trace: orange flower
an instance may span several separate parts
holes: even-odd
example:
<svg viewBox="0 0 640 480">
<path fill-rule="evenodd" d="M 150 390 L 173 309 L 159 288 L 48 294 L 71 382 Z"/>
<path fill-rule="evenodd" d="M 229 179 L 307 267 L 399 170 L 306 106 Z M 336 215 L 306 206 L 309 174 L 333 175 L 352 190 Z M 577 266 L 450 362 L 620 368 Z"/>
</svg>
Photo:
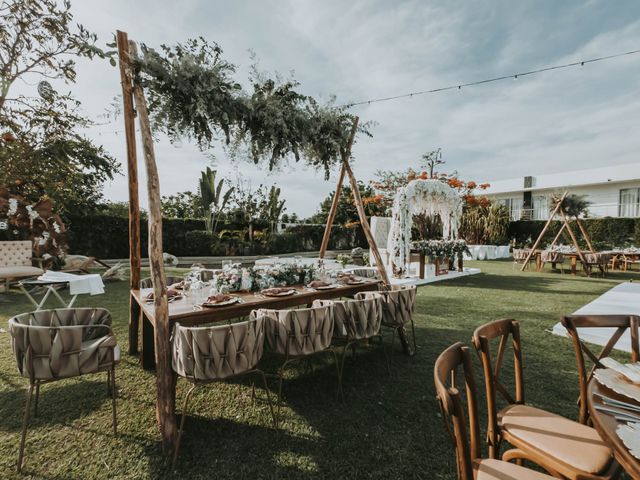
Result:
<svg viewBox="0 0 640 480">
<path fill-rule="evenodd" d="M 489 188 L 490 186 L 490 184 L 488 183 L 482 183 L 484 184 L 480 184 L 479 188 L 484 190 L 485 189 Z"/>
<path fill-rule="evenodd" d="M 472 181 L 469 181 L 466 186 L 467 186 L 467 188 L 472 190 L 476 188 L 477 186 L 476 182 Z"/>
</svg>

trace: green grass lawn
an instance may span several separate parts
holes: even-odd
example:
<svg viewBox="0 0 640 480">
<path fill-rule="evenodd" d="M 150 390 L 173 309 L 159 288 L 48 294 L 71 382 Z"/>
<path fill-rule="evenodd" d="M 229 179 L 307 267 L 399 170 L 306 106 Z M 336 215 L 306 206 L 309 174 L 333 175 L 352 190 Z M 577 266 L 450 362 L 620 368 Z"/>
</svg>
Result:
<svg viewBox="0 0 640 480">
<path fill-rule="evenodd" d="M 411 359 L 396 351 L 391 376 L 387 375 L 382 351 L 376 346 L 361 349 L 354 360 L 348 359 L 345 369 L 345 404 L 335 401 L 335 368 L 328 360 L 310 373 L 294 370 L 285 386 L 283 420 L 278 430 L 272 427 L 266 402 L 251 403 L 248 379 L 239 383 L 209 385 L 195 391 L 176 470 L 161 455 L 154 408 L 155 383 L 153 374 L 141 370 L 136 359 L 125 354 L 117 370 L 119 435 L 114 438 L 111 428 L 111 404 L 106 392 L 106 374 L 42 386 L 38 418 L 32 419 L 28 433 L 23 477 L 67 479 L 110 478 L 410 478 L 451 479 L 456 478 L 452 447 L 442 425 L 435 399 L 432 371 L 437 354 L 456 341 L 468 342 L 475 327 L 496 318 L 512 317 L 521 321 L 527 402 L 576 419 L 578 386 L 574 354 L 570 342 L 547 332 L 562 314 L 570 313 L 621 281 L 640 277 L 640 273 L 614 273 L 605 278 L 515 271 L 509 261 L 468 262 L 483 269 L 482 274 L 419 288 L 416 322 L 419 353 Z M 0 478 L 14 478 L 27 380 L 18 376 L 6 323 L 12 315 L 30 310 L 30 305 L 18 294 L 10 294 L 10 303 L 0 303 L 0 454 Z M 105 296 L 80 296 L 78 306 L 103 306 L 111 311 L 120 345 L 126 352 L 128 297 L 126 282 L 108 284 Z M 263 368 L 274 371 L 277 359 L 267 354 Z M 179 380 L 177 400 L 180 407 L 187 385 Z M 475 369 L 479 383 L 481 370 Z"/>
</svg>

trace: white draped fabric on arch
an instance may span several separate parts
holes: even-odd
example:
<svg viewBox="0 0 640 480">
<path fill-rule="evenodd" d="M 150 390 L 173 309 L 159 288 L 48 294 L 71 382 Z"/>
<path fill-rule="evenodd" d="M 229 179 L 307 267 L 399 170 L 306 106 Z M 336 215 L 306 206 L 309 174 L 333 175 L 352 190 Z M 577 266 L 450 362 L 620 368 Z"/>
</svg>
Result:
<svg viewBox="0 0 640 480">
<path fill-rule="evenodd" d="M 442 235 L 443 239 L 456 239 L 462 213 L 463 201 L 458 192 L 447 184 L 437 179 L 414 179 L 405 186 L 399 188 L 395 196 L 392 208 L 391 228 L 389 233 L 388 242 L 389 260 L 399 271 L 404 271 L 409 260 L 411 244 L 411 233 L 414 215 L 425 214 L 430 217 L 440 216 L 443 228 Z"/>
</svg>

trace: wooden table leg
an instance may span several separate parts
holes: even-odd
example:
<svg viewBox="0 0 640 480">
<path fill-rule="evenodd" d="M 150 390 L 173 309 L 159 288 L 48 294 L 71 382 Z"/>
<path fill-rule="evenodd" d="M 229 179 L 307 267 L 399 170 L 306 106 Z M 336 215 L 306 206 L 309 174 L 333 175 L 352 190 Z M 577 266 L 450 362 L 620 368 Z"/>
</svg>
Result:
<svg viewBox="0 0 640 480">
<path fill-rule="evenodd" d="M 424 252 L 421 251 L 419 254 L 419 278 L 424 280 L 425 276 L 425 256 Z"/>
<path fill-rule="evenodd" d="M 141 312 L 140 306 L 134 298 L 130 296 L 129 328 L 129 341 L 128 350 L 130 355 L 134 355 L 138 354 L 139 348 L 138 349 L 139 328 Z"/>
<path fill-rule="evenodd" d="M 573 276 L 577 275 L 577 258 L 576 256 L 572 256 L 571 259 L 571 272 Z"/>
<path fill-rule="evenodd" d="M 542 267 L 542 263 L 541 256 L 540 254 L 536 254 L 536 261 L 535 259 L 536 265 L 536 271 L 539 272 L 541 271 Z"/>
<path fill-rule="evenodd" d="M 143 313 L 142 320 L 142 348 L 140 352 L 140 360 L 143 370 L 151 370 L 155 369 L 155 354 L 154 331 L 154 326 Z"/>
</svg>

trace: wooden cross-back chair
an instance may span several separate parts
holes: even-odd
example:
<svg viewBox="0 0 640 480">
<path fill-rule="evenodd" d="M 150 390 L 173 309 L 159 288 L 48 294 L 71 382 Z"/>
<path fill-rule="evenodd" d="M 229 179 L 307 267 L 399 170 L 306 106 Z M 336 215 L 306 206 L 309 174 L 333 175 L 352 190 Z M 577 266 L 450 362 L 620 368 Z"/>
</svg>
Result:
<svg viewBox="0 0 640 480">
<path fill-rule="evenodd" d="M 509 478 L 525 480 L 541 480 L 553 478 L 547 475 L 527 469 L 517 465 L 495 459 L 481 459 L 481 445 L 476 388 L 469 348 L 458 342 L 445 350 L 436 361 L 434 369 L 434 381 L 437 395 L 437 399 L 447 431 L 452 438 L 455 448 L 458 476 L 458 480 L 474 480 L 505 479 Z M 463 396 L 461 392 L 464 388 L 466 395 L 466 408 L 468 419 L 468 425 L 466 420 Z M 460 377 L 464 385 L 457 386 L 457 377 Z"/>
<path fill-rule="evenodd" d="M 512 446 L 503 453 L 502 460 L 528 460 L 540 466 L 555 477 L 573 479 L 609 479 L 618 474 L 619 466 L 613 459 L 612 452 L 593 428 L 541 409 L 525 405 L 525 399 L 522 352 L 519 325 L 514 319 L 503 319 L 490 322 L 477 328 L 473 335 L 473 343 L 482 362 L 486 389 L 488 416 L 487 439 L 490 458 L 499 458 L 500 445 L 503 440 Z M 510 338 L 513 352 L 515 395 L 511 394 L 501 381 L 500 376 Z M 509 404 L 499 411 L 497 405 L 497 391 Z M 495 362 L 492 361 L 491 346 L 492 341 L 499 341 Z"/>
<path fill-rule="evenodd" d="M 589 414 L 586 402 L 583 400 L 587 398 L 587 387 L 596 369 L 605 367 L 599 362 L 609 355 L 624 333 L 629 329 L 631 348 L 631 358 L 634 363 L 640 360 L 639 332 L 640 317 L 627 315 L 573 315 L 562 317 L 562 323 L 572 339 L 576 356 L 580 387 L 580 394 L 578 401 L 580 412 L 579 421 L 584 424 L 589 423 Z M 613 332 L 609 340 L 597 355 L 580 339 L 578 328 L 582 329 L 593 328 L 611 328 Z M 588 358 L 593 364 L 587 373 L 586 362 Z"/>
</svg>

